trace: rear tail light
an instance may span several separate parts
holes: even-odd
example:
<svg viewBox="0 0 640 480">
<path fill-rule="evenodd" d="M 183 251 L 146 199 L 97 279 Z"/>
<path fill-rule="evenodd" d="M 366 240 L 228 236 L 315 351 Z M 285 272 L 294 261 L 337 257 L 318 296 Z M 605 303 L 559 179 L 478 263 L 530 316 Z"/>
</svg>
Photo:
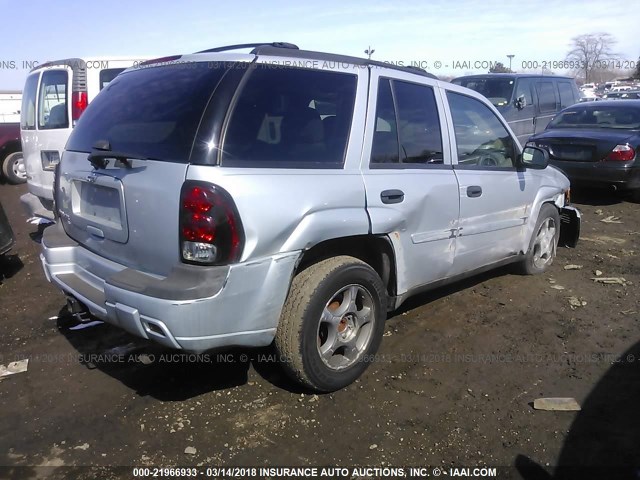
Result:
<svg viewBox="0 0 640 480">
<path fill-rule="evenodd" d="M 76 122 L 87 107 L 88 101 L 87 92 L 77 91 L 72 92 L 72 118 L 73 122 Z"/>
<path fill-rule="evenodd" d="M 635 159 L 635 152 L 634 148 L 630 146 L 625 144 L 626 145 L 617 145 L 606 158 L 606 160 L 611 161 L 629 161 Z"/>
<path fill-rule="evenodd" d="M 180 201 L 180 243 L 182 260 L 187 263 L 210 265 L 228 264 L 238 261 L 241 255 L 244 244 L 244 232 L 239 215 L 232 198 L 224 189 L 209 183 L 194 181 L 186 181 L 182 187 Z"/>
</svg>

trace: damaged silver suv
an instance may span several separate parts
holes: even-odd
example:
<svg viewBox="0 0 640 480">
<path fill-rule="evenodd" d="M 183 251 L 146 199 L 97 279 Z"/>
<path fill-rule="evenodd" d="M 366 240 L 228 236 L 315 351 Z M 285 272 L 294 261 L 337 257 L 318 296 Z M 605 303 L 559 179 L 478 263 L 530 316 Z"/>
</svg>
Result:
<svg viewBox="0 0 640 480">
<path fill-rule="evenodd" d="M 90 104 L 71 135 L 56 175 L 55 195 L 58 223 L 44 231 L 42 261 L 48 279 L 65 292 L 72 306 L 137 335 L 177 349 L 194 351 L 233 346 L 267 346 L 273 342 L 290 377 L 317 391 L 331 391 L 346 386 L 362 374 L 381 340 L 386 316 L 411 295 L 504 263 L 519 262 L 526 273 L 542 273 L 553 261 L 558 243 L 574 246 L 579 234 L 579 213 L 567 204 L 569 181 L 560 171 L 547 166 L 548 154 L 535 148 L 522 149 L 507 124 L 485 98 L 471 90 L 438 80 L 426 72 L 355 58 L 301 50 L 290 44 L 253 44 L 251 53 L 239 53 L 236 46 L 149 61 L 118 76 Z"/>
</svg>

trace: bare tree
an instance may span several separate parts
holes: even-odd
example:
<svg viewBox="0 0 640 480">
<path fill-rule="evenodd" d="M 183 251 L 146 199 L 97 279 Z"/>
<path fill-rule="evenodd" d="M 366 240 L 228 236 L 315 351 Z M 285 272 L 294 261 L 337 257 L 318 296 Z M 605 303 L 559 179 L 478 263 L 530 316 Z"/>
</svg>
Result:
<svg viewBox="0 0 640 480">
<path fill-rule="evenodd" d="M 613 46 L 618 42 L 611 34 L 601 32 L 581 35 L 572 38 L 572 48 L 568 53 L 565 59 L 576 64 L 575 70 L 583 74 L 585 83 L 589 83 L 592 79 L 593 75 L 596 71 L 609 70 L 609 62 L 616 59 L 619 56 L 613 52 Z"/>
<path fill-rule="evenodd" d="M 513 73 L 511 69 L 507 67 L 501 62 L 497 62 L 491 66 L 488 73 Z"/>
</svg>

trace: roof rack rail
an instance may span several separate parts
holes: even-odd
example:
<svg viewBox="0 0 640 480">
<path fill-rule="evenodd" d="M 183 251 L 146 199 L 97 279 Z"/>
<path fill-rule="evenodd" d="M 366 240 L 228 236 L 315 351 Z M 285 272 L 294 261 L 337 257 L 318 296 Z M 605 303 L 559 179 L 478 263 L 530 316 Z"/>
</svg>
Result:
<svg viewBox="0 0 640 480">
<path fill-rule="evenodd" d="M 404 68 L 411 70 L 412 70 L 423 73 L 429 73 L 424 69 L 415 65 L 405 65 Z"/>
<path fill-rule="evenodd" d="M 218 47 L 201 51 L 195 53 L 208 53 L 221 52 L 242 49 L 251 48 L 255 48 L 263 46 L 269 46 L 279 48 L 292 49 L 299 50 L 298 46 L 294 44 L 285 42 L 264 42 L 260 43 L 254 43 L 240 44 L 225 46 Z"/>
</svg>

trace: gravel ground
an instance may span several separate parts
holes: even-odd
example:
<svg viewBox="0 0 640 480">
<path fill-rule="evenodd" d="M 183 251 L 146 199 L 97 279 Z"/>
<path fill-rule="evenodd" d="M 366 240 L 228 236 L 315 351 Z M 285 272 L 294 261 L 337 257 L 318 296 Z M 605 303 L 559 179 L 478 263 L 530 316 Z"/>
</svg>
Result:
<svg viewBox="0 0 640 480">
<path fill-rule="evenodd" d="M 414 298 L 389 317 L 378 358 L 359 381 L 339 392 L 317 396 L 300 390 L 281 375 L 270 349 L 206 354 L 196 357 L 158 348 L 105 324 L 79 325 L 65 315 L 65 298 L 46 281 L 40 264 L 37 226 L 27 224 L 18 200 L 27 187 L 0 185 L 0 199 L 18 236 L 15 248 L 0 261 L 0 318 L 4 327 L 0 340 L 0 363 L 29 358 L 28 371 L 0 380 L 0 465 L 8 467 L 33 466 L 161 466 L 374 465 L 379 466 L 424 465 L 448 468 L 479 466 L 530 467 L 522 476 L 513 467 L 504 474 L 514 478 L 565 478 L 559 466 L 640 466 L 640 417 L 638 403 L 640 388 L 639 297 L 636 292 L 640 281 L 640 218 L 637 205 L 609 195 L 584 193 L 574 200 L 583 213 L 582 239 L 577 249 L 560 249 L 555 263 L 545 275 L 525 277 L 506 267 Z M 542 397 L 575 397 L 582 411 L 535 411 L 533 400 Z M 31 468 L 3 469 L 0 476 L 34 478 L 43 472 Z M 602 284 L 592 279 L 600 277 L 622 277 L 621 284 Z M 614 478 L 615 469 L 601 478 Z M 129 477 L 130 469 L 117 474 Z"/>
</svg>

